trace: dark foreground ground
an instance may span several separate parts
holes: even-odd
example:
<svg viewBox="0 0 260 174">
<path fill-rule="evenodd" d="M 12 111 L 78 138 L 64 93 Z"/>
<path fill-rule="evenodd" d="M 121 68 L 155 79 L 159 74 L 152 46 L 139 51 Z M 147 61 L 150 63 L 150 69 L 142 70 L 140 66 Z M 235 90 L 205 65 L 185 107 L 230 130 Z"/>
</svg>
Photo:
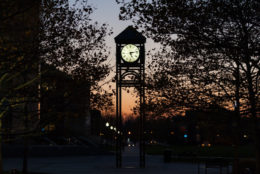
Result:
<svg viewBox="0 0 260 174">
<path fill-rule="evenodd" d="M 138 155 L 138 147 L 126 147 L 125 151 L 123 154 L 123 167 L 120 169 L 115 168 L 115 155 L 101 155 L 79 156 L 57 157 L 53 157 L 29 158 L 29 171 L 32 172 L 54 174 L 87 174 L 85 173 L 94 174 L 111 174 L 118 173 L 122 174 L 126 173 L 131 173 L 168 174 L 194 174 L 198 173 L 198 163 L 182 163 L 178 162 L 164 163 L 163 160 L 163 156 L 153 155 L 146 155 L 146 168 L 141 170 L 138 166 L 139 162 Z M 4 168 L 7 172 L 15 168 L 21 171 L 22 167 L 22 158 L 5 158 L 4 161 Z M 215 168 L 211 169 L 208 169 L 208 173 L 213 174 L 219 173 L 219 169 Z M 200 167 L 200 173 L 205 173 L 205 166 L 203 163 Z M 227 173 L 226 172 L 226 168 L 223 168 L 223 174 Z M 233 171 L 231 166 L 229 166 L 229 172 Z"/>
</svg>

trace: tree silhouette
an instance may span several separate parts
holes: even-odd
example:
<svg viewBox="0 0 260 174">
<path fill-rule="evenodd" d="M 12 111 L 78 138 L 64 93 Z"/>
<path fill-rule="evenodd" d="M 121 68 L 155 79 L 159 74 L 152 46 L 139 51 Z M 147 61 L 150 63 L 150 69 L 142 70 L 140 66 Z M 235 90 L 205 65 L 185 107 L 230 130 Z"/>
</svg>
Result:
<svg viewBox="0 0 260 174">
<path fill-rule="evenodd" d="M 0 48 L 1 64 L 0 69 L 1 77 L 8 76 L 12 77 L 16 75 L 7 85 L 1 86 L 1 91 L 9 91 L 1 94 L 1 100 L 8 100 L 8 107 L 1 102 L 1 108 L 12 108 L 12 115 L 21 120 L 21 126 L 18 135 L 30 134 L 29 125 L 33 125 L 34 131 L 39 131 L 39 121 L 38 116 L 37 103 L 42 100 L 38 86 L 42 81 L 38 77 L 44 73 L 47 69 L 41 69 L 43 64 L 48 64 L 65 73 L 73 79 L 77 81 L 83 81 L 92 92 L 88 97 L 97 98 L 96 94 L 100 94 L 95 104 L 103 102 L 99 100 L 104 98 L 111 103 L 111 96 L 105 93 L 98 83 L 106 77 L 110 71 L 110 66 L 106 63 L 109 52 L 104 41 L 105 37 L 111 34 L 107 24 L 99 24 L 91 19 L 90 15 L 93 13 L 93 8 L 84 1 L 75 1 L 75 4 L 70 6 L 67 0 L 48 0 L 44 1 L 36 0 L 13 1 L 3 0 L 0 4 Z M 24 173 L 27 173 L 25 161 L 24 168 Z M 1 116 L 7 116 L 5 112 L 1 112 Z M 16 129 L 11 132 L 15 133 Z M 76 90 L 74 88 L 69 90 Z"/>
<path fill-rule="evenodd" d="M 107 24 L 100 25 L 96 22 L 93 22 L 90 16 L 93 12 L 93 8 L 84 1 L 77 1 L 71 7 L 66 0 L 60 0 L 58 1 L 47 1 L 42 5 L 40 36 L 40 48 L 41 61 L 45 62 L 54 66 L 58 69 L 70 75 L 73 79 L 77 80 L 86 81 L 91 89 L 91 93 L 90 95 L 93 101 L 96 100 L 94 104 L 101 101 L 96 99 L 97 97 L 93 94 L 100 93 L 105 93 L 98 83 L 99 82 L 108 76 L 111 69 L 110 65 L 106 63 L 109 53 L 104 41 L 106 37 L 112 33 L 108 28 Z"/>
<path fill-rule="evenodd" d="M 259 131 L 257 115 L 259 115 L 259 46 L 259 33 L 260 29 L 259 22 L 259 11 L 260 3 L 256 1 L 214 1 L 216 0 L 204 1 L 199 0 L 195 1 L 185 0 L 163 1 L 165 0 L 153 1 L 148 1 L 144 0 L 138 1 L 133 0 L 129 2 L 120 1 L 116 1 L 122 4 L 119 18 L 125 20 L 132 19 L 137 26 L 144 29 L 147 36 L 160 43 L 173 54 L 169 58 L 179 66 L 178 63 L 182 63 L 181 69 L 185 67 L 186 74 L 194 88 L 200 91 L 210 87 L 211 94 L 216 95 L 215 88 L 221 95 L 228 94 L 226 102 L 233 103 L 236 101 L 236 112 L 240 115 L 242 107 L 241 104 L 244 104 L 247 116 L 251 117 L 253 122 L 255 142 L 257 151 L 256 153 L 257 159 L 257 170 L 258 174 L 260 170 L 260 148 Z M 199 98 L 210 94 L 207 92 L 202 96 L 195 93 L 195 97 Z M 162 65 L 167 68 L 167 63 Z M 218 98 L 222 96 L 217 94 Z M 213 99 L 208 101 L 214 102 Z M 171 70 L 176 72 L 176 69 Z"/>
</svg>

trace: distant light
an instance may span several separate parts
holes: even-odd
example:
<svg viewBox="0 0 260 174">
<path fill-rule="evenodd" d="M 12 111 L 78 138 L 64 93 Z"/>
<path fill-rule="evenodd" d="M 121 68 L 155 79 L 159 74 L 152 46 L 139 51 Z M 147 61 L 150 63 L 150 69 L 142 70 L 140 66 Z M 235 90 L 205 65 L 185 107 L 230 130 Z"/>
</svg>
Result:
<svg viewBox="0 0 260 174">
<path fill-rule="evenodd" d="M 245 134 L 242 136 L 245 138 L 249 137 Z"/>
<path fill-rule="evenodd" d="M 208 144 L 208 147 L 211 147 L 211 144 Z"/>
<path fill-rule="evenodd" d="M 237 107 L 237 101 L 234 101 L 234 109 L 238 108 Z"/>
<path fill-rule="evenodd" d="M 189 136 L 186 134 L 184 134 L 184 138 L 187 138 Z"/>
<path fill-rule="evenodd" d="M 173 135 L 174 135 L 174 131 L 171 131 L 170 134 Z"/>
<path fill-rule="evenodd" d="M 205 147 L 205 144 L 201 144 L 202 147 Z"/>
<path fill-rule="evenodd" d="M 131 135 L 131 131 L 128 131 L 128 135 Z"/>
<path fill-rule="evenodd" d="M 113 130 L 113 126 L 110 126 L 110 129 Z"/>
<path fill-rule="evenodd" d="M 109 123 L 107 121 L 105 125 L 107 126 L 105 127 L 109 127 Z"/>
<path fill-rule="evenodd" d="M 116 132 L 119 134 L 120 134 L 120 131 Z"/>
<path fill-rule="evenodd" d="M 44 132 L 45 130 L 45 128 L 42 128 L 41 131 Z"/>
<path fill-rule="evenodd" d="M 221 135 L 219 134 L 215 135 L 218 137 Z"/>
<path fill-rule="evenodd" d="M 103 136 L 104 135 L 101 131 L 100 134 L 100 136 Z"/>
<path fill-rule="evenodd" d="M 116 127 L 114 127 L 115 132 L 116 131 Z"/>
<path fill-rule="evenodd" d="M 153 134 L 153 131 L 150 131 L 150 134 Z"/>
</svg>

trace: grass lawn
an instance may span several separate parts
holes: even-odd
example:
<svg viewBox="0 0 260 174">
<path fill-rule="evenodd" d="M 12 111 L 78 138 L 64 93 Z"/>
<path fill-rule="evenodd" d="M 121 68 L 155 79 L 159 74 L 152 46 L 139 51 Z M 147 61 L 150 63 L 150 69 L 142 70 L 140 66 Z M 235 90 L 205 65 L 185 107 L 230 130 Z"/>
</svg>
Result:
<svg viewBox="0 0 260 174">
<path fill-rule="evenodd" d="M 209 147 L 201 147 L 189 145 L 180 145 L 165 147 L 167 146 L 157 145 L 147 145 L 146 150 L 147 153 L 153 155 L 162 155 L 166 149 L 168 149 L 172 151 L 172 155 L 183 155 L 196 154 L 199 156 L 203 156 L 222 157 L 234 157 L 235 152 L 235 148 L 231 146 L 222 146 L 218 145 Z M 254 153 L 255 154 L 253 145 L 245 145 L 247 146 L 242 146 L 238 147 L 239 157 L 244 158 L 250 158 L 255 157 Z"/>
</svg>

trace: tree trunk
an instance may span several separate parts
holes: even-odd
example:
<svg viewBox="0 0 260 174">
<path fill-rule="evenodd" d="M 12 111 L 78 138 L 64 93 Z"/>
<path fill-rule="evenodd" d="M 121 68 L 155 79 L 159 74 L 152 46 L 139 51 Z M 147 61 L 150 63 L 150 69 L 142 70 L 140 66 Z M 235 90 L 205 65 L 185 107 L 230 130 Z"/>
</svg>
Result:
<svg viewBox="0 0 260 174">
<path fill-rule="evenodd" d="M 256 136 L 258 136 L 255 144 L 256 148 L 256 174 L 259 173 L 260 173 L 260 142 L 259 138 L 260 134 L 258 132 Z"/>
<path fill-rule="evenodd" d="M 3 173 L 3 166 L 2 161 L 3 163 L 2 158 L 2 136 L 0 133 L 0 173 Z M 2 119 L 0 119 L 0 130 L 2 130 Z"/>
<path fill-rule="evenodd" d="M 253 123 L 253 130 L 255 143 L 256 155 L 256 174 L 259 174 L 260 172 L 260 136 L 259 138 L 260 134 L 258 128 L 258 119 L 256 113 L 256 97 L 255 93 L 253 89 L 253 84 L 251 74 L 251 68 L 249 62 L 247 64 L 247 73 L 248 87 L 249 97 L 250 107 L 250 111 Z"/>
<path fill-rule="evenodd" d="M 25 141 L 24 144 L 24 151 L 23 166 L 23 171 L 22 169 L 23 174 L 27 174 L 28 172 L 28 141 L 26 136 L 24 140 Z"/>
<path fill-rule="evenodd" d="M 241 125 L 240 108 L 240 73 L 239 64 L 240 63 L 236 62 L 237 68 L 236 66 L 235 76 L 236 82 L 235 101 L 234 105 L 235 113 L 235 120 L 234 120 L 236 124 L 234 133 L 235 131 L 234 139 L 235 137 L 234 148 L 234 169 L 233 173 L 236 174 L 240 173 L 239 172 L 239 153 L 238 149 L 240 144 L 240 135 L 241 129 L 240 131 Z"/>
<path fill-rule="evenodd" d="M 28 144 L 29 146 L 28 141 L 28 135 L 24 135 L 24 151 L 23 166 L 23 171 L 22 169 L 23 174 L 27 174 L 28 172 Z M 24 114 L 25 118 L 25 130 L 28 130 L 28 114 L 27 105 L 25 102 L 25 108 L 24 106 L 25 112 L 24 110 L 25 116 Z"/>
</svg>

